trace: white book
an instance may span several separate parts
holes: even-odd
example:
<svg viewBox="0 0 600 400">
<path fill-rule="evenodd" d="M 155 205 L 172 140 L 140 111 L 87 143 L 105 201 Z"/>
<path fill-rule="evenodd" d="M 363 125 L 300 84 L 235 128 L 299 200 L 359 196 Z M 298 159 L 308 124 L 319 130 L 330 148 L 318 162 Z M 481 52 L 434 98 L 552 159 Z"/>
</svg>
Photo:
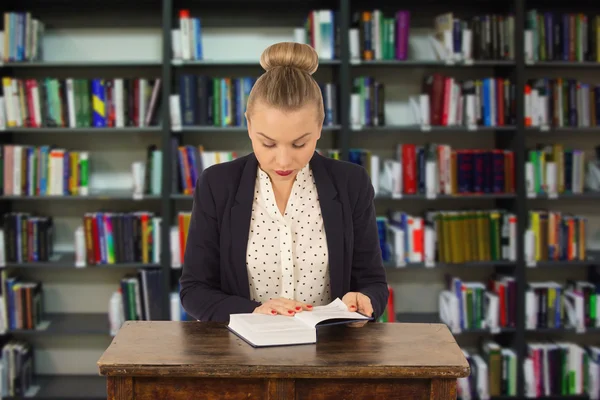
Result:
<svg viewBox="0 0 600 400">
<path fill-rule="evenodd" d="M 115 117 L 115 128 L 121 128 L 125 127 L 124 101 L 124 82 L 123 78 L 115 78 L 114 81 L 114 93 Z"/>
<path fill-rule="evenodd" d="M 181 130 L 182 124 L 182 120 L 180 108 L 180 102 L 178 94 L 171 94 L 169 97 L 169 105 L 171 121 L 171 126 L 173 130 Z"/>
<path fill-rule="evenodd" d="M 445 323 L 453 334 L 457 334 L 461 333 L 461 329 L 459 307 L 459 303 L 458 298 L 454 292 L 447 290 L 441 292 L 438 299 L 439 317 L 441 322 Z"/>
<path fill-rule="evenodd" d="M 68 119 L 68 124 L 70 128 L 76 128 L 75 104 L 74 83 L 74 78 L 66 78 L 67 97 Z"/>
<path fill-rule="evenodd" d="M 489 400 L 490 396 L 489 393 L 488 370 L 488 366 L 480 355 L 475 354 L 471 357 L 477 368 L 477 377 L 476 388 L 479 400 Z"/>
<path fill-rule="evenodd" d="M 189 17 L 180 18 L 180 27 L 181 49 L 181 58 L 184 60 L 191 60 L 191 43 L 190 30 L 191 22 Z"/>
<path fill-rule="evenodd" d="M 170 230 L 170 237 L 169 244 L 170 242 L 171 260 L 171 268 L 176 269 L 180 269 L 182 266 L 181 262 L 180 249 L 179 234 L 179 230 L 178 226 L 173 226 Z"/>
<path fill-rule="evenodd" d="M 359 29 L 355 28 L 351 28 L 349 31 L 349 44 L 350 56 L 350 60 L 360 60 L 360 38 L 359 40 L 360 34 Z"/>
<path fill-rule="evenodd" d="M 145 121 L 147 110 L 147 96 L 146 96 L 148 84 L 148 79 L 144 78 L 139 78 L 139 98 L 138 107 L 139 113 L 138 122 L 138 126 L 141 127 L 145 126 Z"/>
<path fill-rule="evenodd" d="M 181 30 L 179 29 L 172 29 L 171 32 L 172 54 L 173 59 L 178 60 L 182 59 L 182 43 Z"/>
<path fill-rule="evenodd" d="M 372 320 L 373 318 L 354 312 L 349 311 L 347 305 L 337 298 L 327 305 L 314 307 L 312 311 L 300 311 L 293 316 L 277 315 L 270 315 L 254 313 L 231 314 L 228 326 L 229 330 L 254 347 L 282 346 L 286 345 L 313 344 L 317 343 L 317 327 L 336 324 L 343 324 L 351 322 Z"/>
</svg>

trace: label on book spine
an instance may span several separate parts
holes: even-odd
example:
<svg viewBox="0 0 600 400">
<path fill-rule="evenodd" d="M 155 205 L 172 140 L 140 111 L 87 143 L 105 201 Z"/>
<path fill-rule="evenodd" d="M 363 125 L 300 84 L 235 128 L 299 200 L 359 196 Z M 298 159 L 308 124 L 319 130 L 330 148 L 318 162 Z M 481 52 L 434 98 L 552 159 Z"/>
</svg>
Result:
<svg viewBox="0 0 600 400">
<path fill-rule="evenodd" d="M 173 59 L 172 61 L 172 65 L 179 66 L 183 65 L 183 60 L 179 59 Z"/>
<path fill-rule="evenodd" d="M 537 264 L 535 260 L 528 260 L 527 259 L 526 266 L 530 268 L 534 268 L 537 267 Z"/>
<path fill-rule="evenodd" d="M 425 260 L 425 267 L 428 268 L 434 268 L 435 266 L 435 260 L 433 260 L 427 259 L 429 260 Z"/>
<path fill-rule="evenodd" d="M 421 131 L 431 131 L 431 125 L 427 124 L 422 124 L 420 127 Z"/>
<path fill-rule="evenodd" d="M 490 333 L 493 334 L 498 334 L 502 331 L 501 330 L 499 326 L 490 326 Z"/>
<path fill-rule="evenodd" d="M 133 200 L 143 200 L 144 196 L 143 193 L 138 193 L 134 192 L 133 195 Z"/>
<path fill-rule="evenodd" d="M 469 123 L 467 126 L 467 130 L 472 131 L 476 131 L 478 130 L 478 126 L 475 124 Z"/>
<path fill-rule="evenodd" d="M 436 199 L 437 195 L 437 193 L 433 192 L 427 192 L 426 195 L 426 199 L 431 200 L 432 200 Z"/>
<path fill-rule="evenodd" d="M 550 130 L 549 125 L 545 124 L 540 126 L 540 131 L 544 132 L 548 132 Z"/>
</svg>

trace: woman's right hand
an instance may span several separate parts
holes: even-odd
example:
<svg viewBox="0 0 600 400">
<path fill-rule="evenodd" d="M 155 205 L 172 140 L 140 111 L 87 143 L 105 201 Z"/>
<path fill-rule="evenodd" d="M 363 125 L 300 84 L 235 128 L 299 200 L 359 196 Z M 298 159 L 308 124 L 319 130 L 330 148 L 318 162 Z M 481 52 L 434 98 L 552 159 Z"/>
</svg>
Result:
<svg viewBox="0 0 600 400">
<path fill-rule="evenodd" d="M 273 315 L 281 315 L 292 316 L 299 312 L 306 311 L 311 311 L 313 307 L 302 302 L 297 301 L 285 298 L 274 298 L 276 299 L 271 299 L 264 303 L 253 311 L 253 313 L 259 313 Z"/>
</svg>

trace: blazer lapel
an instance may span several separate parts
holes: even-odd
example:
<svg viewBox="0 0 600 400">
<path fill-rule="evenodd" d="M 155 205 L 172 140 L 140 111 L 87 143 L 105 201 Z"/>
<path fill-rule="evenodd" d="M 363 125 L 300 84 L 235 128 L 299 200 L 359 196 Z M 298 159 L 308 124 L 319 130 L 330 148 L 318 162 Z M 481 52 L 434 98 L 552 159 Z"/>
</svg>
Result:
<svg viewBox="0 0 600 400">
<path fill-rule="evenodd" d="M 344 271 L 344 237 L 342 207 L 337 197 L 337 191 L 326 168 L 323 164 L 322 156 L 316 152 L 310 162 L 317 189 L 328 246 L 330 277 L 330 285 L 332 298 L 341 297 L 344 295 L 343 291 Z"/>
<path fill-rule="evenodd" d="M 250 294 L 249 289 L 249 281 L 246 266 L 246 253 L 255 187 L 255 182 L 258 164 L 255 154 L 251 153 L 244 167 L 235 199 L 236 204 L 231 209 L 230 230 L 232 237 L 230 252 L 231 253 L 234 272 L 241 295 L 248 298 Z"/>
</svg>

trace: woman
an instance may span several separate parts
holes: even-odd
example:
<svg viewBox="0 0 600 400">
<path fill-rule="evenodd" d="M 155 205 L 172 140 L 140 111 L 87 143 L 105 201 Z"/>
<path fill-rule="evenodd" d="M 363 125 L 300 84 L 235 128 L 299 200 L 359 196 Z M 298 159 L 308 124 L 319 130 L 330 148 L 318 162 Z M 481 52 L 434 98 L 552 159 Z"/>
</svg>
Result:
<svg viewBox="0 0 600 400">
<path fill-rule="evenodd" d="M 233 161 L 215 165 L 203 171 L 195 187 L 193 207 L 182 272 L 180 297 L 185 311 L 199 321 L 227 321 L 232 313 L 259 313 L 291 316 L 328 303 L 339 297 L 352 310 L 377 318 L 383 313 L 389 295 L 381 255 L 373 201 L 374 191 L 365 169 L 357 165 L 324 157 L 315 152 L 317 141 L 320 137 L 324 116 L 322 93 L 312 76 L 318 66 L 318 57 L 313 48 L 303 44 L 285 42 L 270 46 L 261 55 L 261 65 L 266 71 L 254 85 L 248 99 L 246 117 L 253 153 Z"/>
</svg>

